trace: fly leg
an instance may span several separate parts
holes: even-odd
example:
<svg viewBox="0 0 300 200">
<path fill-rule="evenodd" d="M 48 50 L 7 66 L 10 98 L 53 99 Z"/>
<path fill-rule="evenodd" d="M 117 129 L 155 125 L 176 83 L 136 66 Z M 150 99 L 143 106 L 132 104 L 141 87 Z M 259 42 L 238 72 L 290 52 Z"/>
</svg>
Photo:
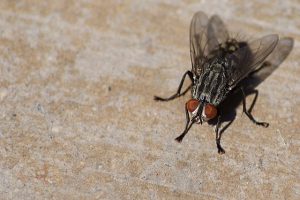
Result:
<svg viewBox="0 0 300 200">
<path fill-rule="evenodd" d="M 189 130 L 193 124 L 194 123 L 194 119 L 193 118 L 191 122 L 190 119 L 189 114 L 187 109 L 187 105 L 185 106 L 186 118 L 186 124 L 185 129 L 181 135 L 180 135 L 176 138 L 175 139 L 176 141 L 180 143 Z"/>
<path fill-rule="evenodd" d="M 191 71 L 186 71 L 183 76 L 180 83 L 176 93 L 173 95 L 167 98 L 157 97 L 159 96 L 154 96 L 154 100 L 159 101 L 167 101 L 172 100 L 178 97 L 185 95 L 191 87 L 193 83 L 193 75 Z M 181 91 L 186 75 L 188 75 L 192 82 L 192 84 L 190 84 L 190 85 L 186 90 L 181 93 Z"/>
<path fill-rule="evenodd" d="M 257 125 L 263 126 L 264 127 L 268 127 L 269 125 L 269 123 L 265 122 L 260 122 L 255 119 L 251 113 L 252 110 L 256 102 L 258 94 L 258 90 L 254 90 L 253 93 L 255 93 L 255 96 L 253 101 L 249 109 L 247 111 L 246 104 L 246 97 L 244 92 L 242 88 L 241 89 L 243 96 L 243 111 L 248 117 L 251 121 Z"/>
<path fill-rule="evenodd" d="M 219 114 L 218 119 L 215 130 L 216 136 L 216 142 L 218 150 L 219 155 L 220 154 L 224 154 L 225 152 L 225 151 L 222 147 L 220 143 L 221 139 L 221 136 L 224 131 L 223 132 L 223 128 L 220 132 L 219 129 L 221 125 L 221 114 L 220 116 Z"/>
</svg>

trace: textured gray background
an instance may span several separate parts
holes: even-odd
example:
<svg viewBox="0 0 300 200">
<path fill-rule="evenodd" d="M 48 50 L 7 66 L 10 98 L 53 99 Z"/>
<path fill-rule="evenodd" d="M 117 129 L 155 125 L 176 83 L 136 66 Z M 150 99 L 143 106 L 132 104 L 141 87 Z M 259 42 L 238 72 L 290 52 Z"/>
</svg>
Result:
<svg viewBox="0 0 300 200">
<path fill-rule="evenodd" d="M 300 52 L 299 48 L 300 34 L 300 4 L 298 0 L 282 1 L 220 1 L 216 0 L 202 1 L 196 0 L 176 1 L 164 0 L 140 1 L 136 0 L 117 1 L 76 0 L 72 1 L 2 0 L 0 4 L 0 159 L 0 199 L 300 199 L 299 119 L 300 111 Z M 188 29 L 193 13 L 201 9 L 209 15 L 219 14 L 231 30 L 247 38 L 253 38 L 272 33 L 293 37 L 295 41 L 294 49 L 278 70 L 258 87 L 260 94 L 253 113 L 257 118 L 269 122 L 271 126 L 267 129 L 253 125 L 246 116 L 241 114 L 242 108 L 238 107 L 236 120 L 223 136 L 222 144 L 226 151 L 226 155 L 217 155 L 213 128 L 207 125 L 194 126 L 180 145 L 173 140 L 183 129 L 185 121 L 184 105 L 189 95 L 168 103 L 153 102 L 153 95 L 169 95 L 175 91 L 182 75 L 190 67 Z"/>
</svg>

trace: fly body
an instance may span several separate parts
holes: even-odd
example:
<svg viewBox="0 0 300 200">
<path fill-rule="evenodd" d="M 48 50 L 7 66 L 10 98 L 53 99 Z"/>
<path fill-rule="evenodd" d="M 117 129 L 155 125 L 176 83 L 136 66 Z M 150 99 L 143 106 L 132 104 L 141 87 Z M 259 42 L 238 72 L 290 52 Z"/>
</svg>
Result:
<svg viewBox="0 0 300 200">
<path fill-rule="evenodd" d="M 267 127 L 269 123 L 256 121 L 249 110 L 246 109 L 245 96 L 242 84 L 243 80 L 260 68 L 262 64 L 267 57 L 275 48 L 279 40 L 278 36 L 275 34 L 268 35 L 256 40 L 249 42 L 236 39 L 230 37 L 225 26 L 220 18 L 216 14 L 209 19 L 203 12 L 199 11 L 193 16 L 190 27 L 190 52 L 192 69 L 185 72 L 180 83 L 176 93 L 168 98 L 164 98 L 155 96 L 154 99 L 160 101 L 169 101 L 185 94 L 190 88 L 192 98 L 186 102 L 185 108 L 186 114 L 186 124 L 183 133 L 175 139 L 180 142 L 194 123 L 201 123 L 213 120 L 217 121 L 215 130 L 216 134 L 216 142 L 219 153 L 226 153 L 220 144 L 221 134 L 219 130 L 223 114 L 221 111 L 220 106 L 228 96 L 237 91 L 240 91 L 243 98 L 243 110 L 246 114 L 255 124 Z M 181 91 L 184 81 L 188 75 L 192 83 L 185 91 Z"/>
</svg>

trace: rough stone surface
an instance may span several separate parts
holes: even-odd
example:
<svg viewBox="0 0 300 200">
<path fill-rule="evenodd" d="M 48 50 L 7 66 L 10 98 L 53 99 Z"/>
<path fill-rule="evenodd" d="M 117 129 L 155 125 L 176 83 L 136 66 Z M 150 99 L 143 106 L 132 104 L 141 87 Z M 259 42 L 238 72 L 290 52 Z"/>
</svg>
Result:
<svg viewBox="0 0 300 200">
<path fill-rule="evenodd" d="M 298 0 L 282 1 L 220 1 L 216 0 L 202 1 L 197 0 L 173 1 L 168 0 L 138 1 L 55 0 L 51 1 L 25 0 L 1 0 L 0 5 L 0 154 L 0 199 L 300 199 L 300 60 L 300 4 Z M 226 155 L 217 155 L 213 128 L 207 124 L 194 126 L 180 145 L 173 140 L 183 130 L 185 121 L 184 105 L 189 95 L 167 103 L 153 102 L 153 94 L 167 96 L 175 91 L 183 73 L 190 68 L 188 28 L 192 15 L 199 9 L 210 15 L 218 14 L 233 32 L 252 38 L 271 33 L 293 37 L 296 42 L 291 53 L 275 72 L 258 87 L 260 94 L 253 112 L 257 118 L 270 122 L 270 128 L 256 127 L 246 116 L 241 114 L 241 107 L 237 108 L 236 119 L 221 138 Z"/>
</svg>

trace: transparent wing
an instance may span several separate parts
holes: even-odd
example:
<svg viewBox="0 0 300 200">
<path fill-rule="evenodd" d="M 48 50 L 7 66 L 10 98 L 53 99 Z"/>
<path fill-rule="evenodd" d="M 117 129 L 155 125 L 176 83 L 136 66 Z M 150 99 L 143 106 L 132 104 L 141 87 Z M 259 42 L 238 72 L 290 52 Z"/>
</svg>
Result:
<svg viewBox="0 0 300 200">
<path fill-rule="evenodd" d="M 209 52 L 210 52 L 216 48 L 219 44 L 224 43 L 229 39 L 229 35 L 225 25 L 218 15 L 213 15 L 210 19 L 208 23 L 207 31 L 208 33 L 208 48 Z"/>
<path fill-rule="evenodd" d="M 286 38 L 282 38 L 278 41 L 277 45 L 273 51 L 267 58 L 263 63 L 262 66 L 257 69 L 251 73 L 251 75 L 247 81 L 246 79 L 247 83 L 245 85 L 250 88 L 254 88 L 262 82 L 274 72 L 278 67 L 287 57 L 290 53 L 293 48 L 294 42 L 293 38 L 288 37 L 284 37 Z"/>
<path fill-rule="evenodd" d="M 190 51 L 192 67 L 192 72 L 197 76 L 201 74 L 203 65 L 204 59 L 207 54 L 207 52 L 205 46 L 207 43 L 207 30 L 208 18 L 203 12 L 199 11 L 195 13 L 192 19 L 190 26 Z"/>
<path fill-rule="evenodd" d="M 242 47 L 235 52 L 231 54 L 228 55 L 227 58 L 229 60 L 231 68 L 229 78 L 230 76 L 229 87 L 230 89 L 234 88 L 238 83 L 259 66 L 274 49 L 276 47 L 278 40 L 278 35 L 272 34 L 274 35 L 269 35 L 265 36 L 260 39 L 254 41 Z"/>
</svg>

